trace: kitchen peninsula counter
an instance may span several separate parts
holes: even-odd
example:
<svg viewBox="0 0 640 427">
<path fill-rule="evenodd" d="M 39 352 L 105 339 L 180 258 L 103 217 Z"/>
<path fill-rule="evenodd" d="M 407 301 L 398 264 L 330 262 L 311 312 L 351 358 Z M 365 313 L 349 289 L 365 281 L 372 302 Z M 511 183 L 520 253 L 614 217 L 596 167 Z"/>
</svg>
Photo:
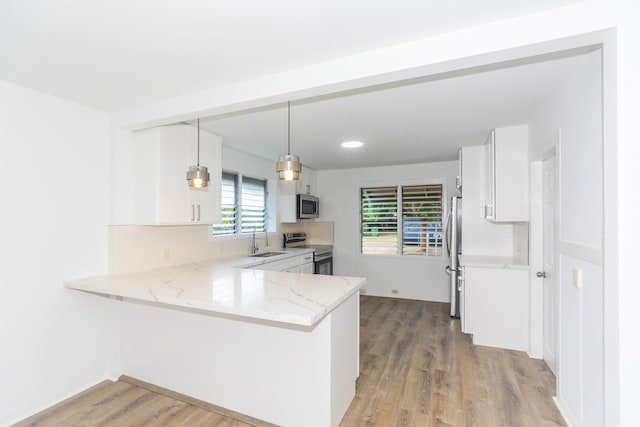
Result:
<svg viewBox="0 0 640 427">
<path fill-rule="evenodd" d="M 355 395 L 355 383 L 359 373 L 359 290 L 366 280 L 361 278 L 257 270 L 262 260 L 250 257 L 223 260 L 206 261 L 122 275 L 112 275 L 67 281 L 64 287 L 113 298 L 111 337 L 115 344 L 110 368 L 114 376 L 126 375 L 257 419 L 284 426 L 338 426 Z M 294 256 L 294 251 L 280 257 Z"/>
<path fill-rule="evenodd" d="M 128 274 L 101 276 L 64 282 L 67 288 L 155 303 L 253 319 L 269 320 L 293 325 L 312 326 L 359 289 L 365 282 L 364 278 L 302 274 L 260 270 L 259 265 L 265 261 L 252 257 L 243 257 L 226 260 L 205 261 Z M 294 251 L 272 259 L 280 259 L 301 254 L 303 250 Z"/>
</svg>

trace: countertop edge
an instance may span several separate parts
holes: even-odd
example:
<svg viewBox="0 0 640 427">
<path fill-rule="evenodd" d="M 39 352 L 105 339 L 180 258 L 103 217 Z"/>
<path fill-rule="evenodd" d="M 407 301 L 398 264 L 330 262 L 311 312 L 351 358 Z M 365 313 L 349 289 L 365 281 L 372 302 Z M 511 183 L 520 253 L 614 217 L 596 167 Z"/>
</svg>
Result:
<svg viewBox="0 0 640 427">
<path fill-rule="evenodd" d="M 461 255 L 459 258 L 459 264 L 463 267 L 473 267 L 496 268 L 509 269 L 528 270 L 530 266 L 512 257 L 500 256 L 469 255 Z"/>
<path fill-rule="evenodd" d="M 326 305 L 319 300 L 316 311 L 310 310 L 310 315 L 291 313 L 287 313 L 286 309 L 281 311 L 265 311 L 248 307 L 235 307 L 202 300 L 196 301 L 184 296 L 181 291 L 174 294 L 154 295 L 153 288 L 129 291 L 124 287 L 110 286 L 112 280 L 120 280 L 137 282 L 147 276 L 153 276 L 165 268 L 160 268 L 130 274 L 95 276 L 64 281 L 63 286 L 68 289 L 72 289 L 107 296 L 118 297 L 142 302 L 195 310 L 216 314 L 227 315 L 250 320 L 260 320 L 298 326 L 312 327 L 355 293 L 359 291 L 366 282 L 366 278 L 345 276 L 323 276 L 330 280 L 336 280 L 334 294 L 341 293 L 334 298 L 329 294 Z M 211 263 L 213 269 L 219 268 L 222 273 L 228 271 L 229 277 L 233 277 L 235 271 L 247 269 L 247 257 L 218 260 L 210 260 L 204 263 Z M 189 263 L 178 266 L 166 267 L 168 269 L 183 269 L 187 271 L 201 263 Z M 264 272 L 268 274 L 274 273 L 307 276 L 313 281 L 318 275 L 278 272 Z M 301 250 L 294 254 L 289 253 L 281 257 L 277 256 L 272 258 L 283 259 L 309 252 L 308 250 Z M 273 284 L 272 277 L 264 282 Z M 296 304 L 295 300 L 287 298 L 292 304 Z M 265 262 L 260 262 L 252 266 L 256 267 Z M 341 279 L 345 280 L 344 284 L 338 283 Z"/>
</svg>

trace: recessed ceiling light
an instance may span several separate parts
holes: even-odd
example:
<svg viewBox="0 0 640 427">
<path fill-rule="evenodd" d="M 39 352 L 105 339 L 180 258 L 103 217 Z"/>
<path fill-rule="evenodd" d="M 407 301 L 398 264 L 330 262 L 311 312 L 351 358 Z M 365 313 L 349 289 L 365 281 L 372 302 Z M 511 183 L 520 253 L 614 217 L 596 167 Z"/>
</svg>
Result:
<svg viewBox="0 0 640 427">
<path fill-rule="evenodd" d="M 351 140 L 353 141 L 346 141 L 341 143 L 341 146 L 345 148 L 359 148 L 363 146 L 364 145 L 363 142 L 359 141 Z"/>
</svg>

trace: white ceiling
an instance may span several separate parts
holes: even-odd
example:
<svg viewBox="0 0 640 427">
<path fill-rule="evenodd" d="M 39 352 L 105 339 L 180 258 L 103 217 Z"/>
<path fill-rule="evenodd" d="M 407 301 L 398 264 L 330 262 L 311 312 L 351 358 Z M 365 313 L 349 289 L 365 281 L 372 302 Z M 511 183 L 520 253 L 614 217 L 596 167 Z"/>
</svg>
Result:
<svg viewBox="0 0 640 427">
<path fill-rule="evenodd" d="M 550 95 L 567 79 L 578 74 L 584 65 L 584 55 L 579 54 L 520 65 L 504 64 L 498 67 L 434 79 L 379 87 L 370 90 L 291 102 L 291 153 L 299 155 L 303 164 L 318 170 L 403 164 L 457 159 L 457 149 L 462 146 L 482 144 L 493 127 L 528 123 L 537 102 Z M 270 159 L 287 153 L 287 104 L 283 103 L 269 107 L 218 117 L 201 119 L 201 127 L 222 136 L 226 145 Z M 365 146 L 354 151 L 340 147 L 341 142 L 353 139 L 363 141 Z"/>
<path fill-rule="evenodd" d="M 461 29 L 571 4 L 581 0 L 396 0 L 325 0 L 321 2 L 294 0 L 183 0 L 179 1 L 141 0 L 88 1 L 84 0 L 1 0 L 0 5 L 0 78 L 111 113 L 245 80 Z M 294 100 L 291 113 L 292 153 L 301 155 L 303 163 L 318 169 L 326 169 L 453 159 L 456 146 L 481 142 L 491 127 L 525 121 L 536 99 L 551 90 L 579 66 L 579 57 L 495 70 L 410 85 L 402 84 L 354 95 L 329 96 L 319 100 Z M 226 144 L 273 160 L 286 150 L 286 112 L 285 104 L 202 122 L 204 126 L 224 136 Z M 367 145 L 358 153 L 342 151 L 335 145 L 344 138 L 361 138 Z"/>
</svg>

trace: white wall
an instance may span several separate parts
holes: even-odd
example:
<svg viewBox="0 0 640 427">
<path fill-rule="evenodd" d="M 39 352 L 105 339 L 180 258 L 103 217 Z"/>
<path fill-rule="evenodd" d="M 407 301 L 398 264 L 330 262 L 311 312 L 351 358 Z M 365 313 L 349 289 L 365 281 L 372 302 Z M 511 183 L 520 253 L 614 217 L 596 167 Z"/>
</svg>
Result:
<svg viewBox="0 0 640 427">
<path fill-rule="evenodd" d="M 28 89 L 0 81 L 0 185 L 3 202 L 0 211 L 0 269 L 2 273 L 0 307 L 0 379 L 0 425 L 10 424 L 103 380 L 108 374 L 108 300 L 64 289 L 62 281 L 75 277 L 106 273 L 107 266 L 107 241 L 109 158 L 109 122 L 106 114 Z"/>
<path fill-rule="evenodd" d="M 602 81 L 601 50 L 585 56 L 584 68 L 579 74 L 568 80 L 552 95 L 540 102 L 532 118 L 530 128 L 530 148 L 532 160 L 540 160 L 545 152 L 554 147 L 548 145 L 556 140 L 555 134 L 561 129 L 560 164 L 560 184 L 559 263 L 556 267 L 560 294 L 560 323 L 558 373 L 558 398 L 569 419 L 579 425 L 604 425 L 604 342 L 603 329 L 604 317 L 603 304 L 604 300 L 603 253 L 603 174 Z M 572 272 L 574 268 L 582 268 L 584 283 L 582 290 L 572 285 Z M 541 266 L 531 266 L 534 271 L 542 271 Z"/>
<path fill-rule="evenodd" d="M 416 164 L 412 165 L 349 169 L 317 172 L 318 184 L 318 194 L 321 205 L 321 221 L 334 221 L 334 274 L 366 277 L 368 279 L 365 290 L 368 295 L 391 296 L 423 300 L 449 302 L 448 276 L 445 271 L 448 261 L 446 254 L 442 257 L 365 256 L 360 254 L 360 238 L 359 234 L 360 220 L 359 188 L 364 185 L 435 178 L 443 179 L 447 198 L 456 193 L 455 182 L 457 171 L 457 161 Z M 398 289 L 398 295 L 392 295 L 391 289 Z"/>
</svg>

